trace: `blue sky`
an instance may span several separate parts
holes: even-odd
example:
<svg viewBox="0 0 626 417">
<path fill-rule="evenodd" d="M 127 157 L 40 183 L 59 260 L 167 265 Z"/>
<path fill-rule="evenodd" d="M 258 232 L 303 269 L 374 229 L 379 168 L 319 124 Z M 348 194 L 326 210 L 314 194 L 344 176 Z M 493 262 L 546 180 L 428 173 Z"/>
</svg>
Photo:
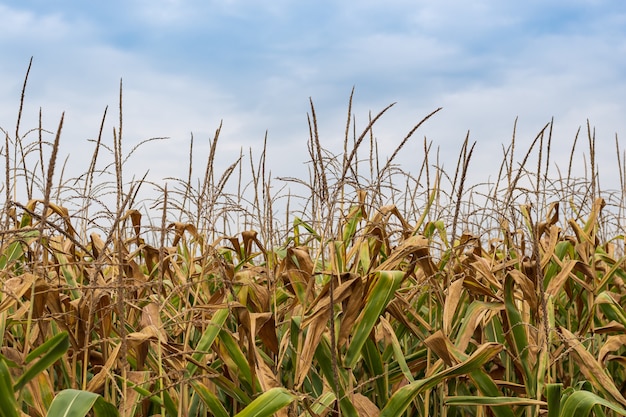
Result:
<svg viewBox="0 0 626 417">
<path fill-rule="evenodd" d="M 423 136 L 441 148 L 442 162 L 451 170 L 467 130 L 477 145 L 470 173 L 479 181 L 496 176 L 504 142 L 508 144 L 516 116 L 521 149 L 545 124 L 555 117 L 553 157 L 565 169 L 574 134 L 588 119 L 596 129 L 601 174 L 616 178 L 615 135 L 626 141 L 626 1 L 590 0 L 506 2 L 491 0 L 469 2 L 405 0 L 342 2 L 335 1 L 165 0 L 133 0 L 100 2 L 0 0 L 0 127 L 14 133 L 22 81 L 30 56 L 35 56 L 27 90 L 22 131 L 35 126 L 40 106 L 43 110 L 44 127 L 54 131 L 62 111 L 66 112 L 61 151 L 70 154 L 68 169 L 83 173 L 93 146 L 86 140 L 96 137 L 105 106 L 110 106 L 104 138 L 111 143 L 113 127 L 118 125 L 116 113 L 119 79 L 124 81 L 124 131 L 125 151 L 149 137 L 170 137 L 167 141 L 149 143 L 130 159 L 128 169 L 140 176 L 149 168 L 153 179 L 185 176 L 190 133 L 194 132 L 196 169 L 201 172 L 215 128 L 223 121 L 218 172 L 230 164 L 242 149 L 259 155 L 266 129 L 268 133 L 268 163 L 274 175 L 307 177 L 306 165 L 307 117 L 310 96 L 316 105 L 322 143 L 336 152 L 341 151 L 349 93 L 355 86 L 354 111 L 359 128 L 364 127 L 369 111 L 377 112 L 392 102 L 398 102 L 374 130 L 382 150 L 392 151 L 417 121 L 438 107 L 444 108 L 416 134 L 401 160 L 407 170 L 420 168 Z M 586 149 L 582 146 L 575 163 L 581 166 Z"/>
</svg>

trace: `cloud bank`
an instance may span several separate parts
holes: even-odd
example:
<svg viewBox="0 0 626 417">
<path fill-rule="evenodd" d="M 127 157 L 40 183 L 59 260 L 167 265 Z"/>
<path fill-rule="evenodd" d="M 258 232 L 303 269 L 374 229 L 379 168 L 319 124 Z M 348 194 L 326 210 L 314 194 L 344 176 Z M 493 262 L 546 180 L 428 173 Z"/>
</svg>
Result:
<svg viewBox="0 0 626 417">
<path fill-rule="evenodd" d="M 120 79 L 124 87 L 124 141 L 127 152 L 146 138 L 168 136 L 169 140 L 150 143 L 129 160 L 129 170 L 138 176 L 149 169 L 153 178 L 185 177 L 189 139 L 193 132 L 196 164 L 203 164 L 216 128 L 223 122 L 218 171 L 227 167 L 243 149 L 259 155 L 267 131 L 269 165 L 276 176 L 306 176 L 309 98 L 315 102 L 322 143 L 336 152 L 341 152 L 349 92 L 355 87 L 354 112 L 358 126 L 365 127 L 369 111 L 377 112 L 392 102 L 398 102 L 374 130 L 381 149 L 393 149 L 419 119 L 440 106 L 444 109 L 420 129 L 399 160 L 409 171 L 421 156 L 424 136 L 440 147 L 443 165 L 453 168 L 465 135 L 478 142 L 471 171 L 478 182 L 498 173 L 492 162 L 502 160 L 502 143 L 509 143 L 516 117 L 520 149 L 529 144 L 540 129 L 554 117 L 553 157 L 556 163 L 567 164 L 575 132 L 588 121 L 596 128 L 597 156 L 603 170 L 615 179 L 615 135 L 626 136 L 626 3 L 603 0 L 507 3 L 490 0 L 467 3 L 452 1 L 365 1 L 357 3 L 273 1 L 267 4 L 250 1 L 136 0 L 99 3 L 16 1 L 0 2 L 0 49 L 4 55 L 0 67 L 0 126 L 13 133 L 23 79 L 30 56 L 35 56 L 27 89 L 22 132 L 37 125 L 38 110 L 42 107 L 44 126 L 52 131 L 65 110 L 62 150 L 70 154 L 70 166 L 83 173 L 84 155 L 90 154 L 105 108 L 109 108 L 104 133 L 110 143 L 114 127 L 119 125 L 117 113 Z M 574 162 L 584 168 L 583 156 Z"/>
</svg>

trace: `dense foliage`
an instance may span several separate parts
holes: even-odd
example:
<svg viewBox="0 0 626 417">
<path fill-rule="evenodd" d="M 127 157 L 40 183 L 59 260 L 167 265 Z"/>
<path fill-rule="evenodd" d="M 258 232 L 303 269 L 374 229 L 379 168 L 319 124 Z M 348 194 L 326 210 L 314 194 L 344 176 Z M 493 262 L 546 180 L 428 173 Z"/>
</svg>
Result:
<svg viewBox="0 0 626 417">
<path fill-rule="evenodd" d="M 6 183 L 0 247 L 0 416 L 57 416 L 70 409 L 78 415 L 168 416 L 434 416 L 533 416 L 626 415 L 626 333 L 624 248 L 619 221 L 623 201 L 596 188 L 596 179 L 552 181 L 540 170 L 551 145 L 550 124 L 540 132 L 520 164 L 514 165 L 514 140 L 505 152 L 497 182 L 484 189 L 465 184 L 473 147 L 465 140 L 453 180 L 429 162 L 429 145 L 424 142 L 424 162 L 417 178 L 392 163 L 412 134 L 430 115 L 416 125 L 380 169 L 372 127 L 385 110 L 372 119 L 359 136 L 350 137 L 350 116 L 346 130 L 346 152 L 335 157 L 320 146 L 314 109 L 311 105 L 310 180 L 290 180 L 307 191 L 299 198 L 291 196 L 284 225 L 274 215 L 271 179 L 265 176 L 265 159 L 251 163 L 253 197 L 227 195 L 226 186 L 242 162 L 237 160 L 218 179 L 213 172 L 217 131 L 202 184 L 194 188 L 190 177 L 174 190 L 162 187 L 155 206 L 162 214 L 159 225 L 133 201 L 142 182 L 122 183 L 121 132 L 113 137 L 113 187 L 98 187 L 93 181 L 102 144 L 99 137 L 88 173 L 72 182 L 52 185 L 62 121 L 47 152 L 39 127 L 27 135 L 5 136 Z M 228 230 L 235 212 L 248 227 L 233 233 Z M 537 170 L 529 171 L 524 167 L 532 152 L 539 152 Z M 11 198 L 25 182 L 28 199 L 21 203 Z M 28 154 L 41 161 L 40 171 L 25 168 Z M 357 152 L 369 142 L 369 158 L 360 163 Z M 109 189 L 114 189 L 115 209 L 105 210 Z M 108 227 L 94 227 L 93 217 L 108 220 Z M 69 190 L 81 199 L 62 200 Z"/>
</svg>

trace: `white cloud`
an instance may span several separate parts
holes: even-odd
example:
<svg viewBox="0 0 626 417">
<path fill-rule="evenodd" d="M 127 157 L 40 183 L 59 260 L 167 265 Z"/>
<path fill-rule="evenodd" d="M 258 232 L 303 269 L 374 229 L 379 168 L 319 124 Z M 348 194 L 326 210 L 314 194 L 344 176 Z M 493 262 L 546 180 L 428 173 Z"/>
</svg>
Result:
<svg viewBox="0 0 626 417">
<path fill-rule="evenodd" d="M 375 113 L 394 100 L 399 102 L 374 129 L 383 151 L 393 150 L 415 123 L 440 105 L 445 110 L 426 123 L 407 146 L 404 161 L 412 169 L 416 167 L 424 134 L 442 148 L 447 167 L 452 168 L 468 128 L 478 144 L 474 167 L 476 175 L 495 175 L 494 153 L 499 163 L 502 143 L 509 141 L 515 117 L 519 116 L 519 141 L 529 141 L 553 115 L 557 124 L 558 145 L 553 149 L 568 155 L 574 132 L 588 117 L 597 128 L 599 155 L 611 164 L 614 134 L 626 135 L 623 118 L 626 108 L 624 10 L 601 14 L 595 2 L 558 3 L 548 6 L 538 1 L 509 5 L 486 0 L 476 3 L 409 1 L 305 4 L 287 2 L 215 1 L 211 2 L 163 0 L 148 2 L 138 0 L 129 3 L 113 2 L 108 13 L 94 14 L 84 8 L 73 13 L 0 7 L 0 44 L 10 52 L 0 68 L 2 127 L 12 132 L 24 71 L 31 55 L 36 56 L 27 92 L 24 126 L 34 127 L 39 106 L 43 108 L 46 127 L 54 129 L 63 110 L 67 111 L 63 142 L 78 170 L 93 146 L 84 140 L 96 136 L 105 105 L 110 106 L 105 136 L 110 144 L 113 126 L 117 126 L 118 79 L 124 78 L 125 144 L 127 151 L 145 138 L 170 135 L 170 141 L 147 144 L 128 164 L 139 175 L 150 167 L 153 178 L 185 175 L 189 134 L 194 131 L 197 173 L 208 154 L 208 143 L 221 119 L 225 120 L 220 145 L 222 169 L 232 162 L 242 147 L 259 155 L 265 129 L 269 129 L 269 160 L 276 175 L 305 176 L 308 98 L 315 101 L 322 142 L 337 152 L 341 151 L 350 88 L 356 84 L 354 108 L 359 130 L 365 126 L 369 109 Z M 568 12 L 561 20 L 555 21 L 559 7 Z M 587 19 L 578 20 L 582 9 Z"/>
<path fill-rule="evenodd" d="M 31 11 L 13 8 L 0 4 L 0 29 L 3 36 L 1 43 L 29 42 L 33 40 L 47 42 L 60 39 L 68 35 L 69 31 L 69 27 L 67 23 L 63 18 L 61 13 L 56 13 L 40 16 Z"/>
</svg>

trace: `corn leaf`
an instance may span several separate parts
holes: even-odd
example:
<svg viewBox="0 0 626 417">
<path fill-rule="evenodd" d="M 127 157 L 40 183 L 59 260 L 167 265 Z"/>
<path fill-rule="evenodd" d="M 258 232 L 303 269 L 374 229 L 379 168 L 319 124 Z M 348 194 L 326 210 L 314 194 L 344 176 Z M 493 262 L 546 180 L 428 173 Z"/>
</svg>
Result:
<svg viewBox="0 0 626 417">
<path fill-rule="evenodd" d="M 26 370 L 20 377 L 15 384 L 14 389 L 16 391 L 20 390 L 21 388 L 38 374 L 46 369 L 62 357 L 69 348 L 69 337 L 67 332 L 61 332 L 50 339 L 31 352 L 26 358 L 25 362 L 28 363 L 32 362 L 38 356 L 43 354 L 39 360 L 26 369 Z"/>
<path fill-rule="evenodd" d="M 202 400 L 208 409 L 214 417 L 228 417 L 229 415 L 225 408 L 219 400 L 205 385 L 200 382 L 196 380 L 191 380 L 190 382 L 193 388 L 198 395 Z"/>
<path fill-rule="evenodd" d="M 518 361 L 524 372 L 524 382 L 527 388 L 529 397 L 535 397 L 534 391 L 536 387 L 533 375 L 529 367 L 529 346 L 527 331 L 526 329 L 527 325 L 523 320 L 520 312 L 515 304 L 514 293 L 514 279 L 511 274 L 507 274 L 505 281 L 505 308 L 510 329 L 513 335 L 514 346 Z"/>
<path fill-rule="evenodd" d="M 546 402 L 532 399 L 516 397 L 495 397 L 473 396 L 453 396 L 445 398 L 445 402 L 447 405 L 458 406 L 500 406 L 504 405 L 511 406 L 546 405 Z"/>
<path fill-rule="evenodd" d="M 550 384 L 546 384 L 546 395 L 548 406 L 548 417 L 558 417 L 560 414 L 560 410 L 561 398 L 563 383 L 552 383 Z"/>
<path fill-rule="evenodd" d="M 392 298 L 396 290 L 399 286 L 405 274 L 401 271 L 380 271 L 376 273 L 378 278 L 368 294 L 366 300 L 363 310 L 357 319 L 357 323 L 354 328 L 353 337 L 345 356 L 344 365 L 348 368 L 353 368 L 359 358 L 363 346 L 380 315 Z"/>
<path fill-rule="evenodd" d="M 600 308 L 606 317 L 610 320 L 614 320 L 625 326 L 626 326 L 626 313 L 622 307 L 618 304 L 608 291 L 604 291 L 598 295 L 595 302 Z"/>
<path fill-rule="evenodd" d="M 385 404 L 388 399 L 388 374 L 385 372 L 383 363 L 380 352 L 372 339 L 368 338 L 365 344 L 362 352 L 365 366 L 366 366 L 372 378 L 375 378 L 374 384 L 375 382 L 376 393 L 380 399 L 379 404 Z"/>
<path fill-rule="evenodd" d="M 9 369 L 4 359 L 0 357 L 0 417 L 19 417 L 18 411 L 17 401 L 16 401 Z"/>
<path fill-rule="evenodd" d="M 342 368 L 339 369 L 339 381 L 335 381 L 332 365 L 331 353 L 328 338 L 323 336 L 315 352 L 315 357 L 328 384 L 338 393 L 340 398 L 339 403 L 343 415 L 347 417 L 358 417 L 358 412 L 350 400 L 349 396 L 346 393 L 342 383 L 347 377 L 347 372 Z"/>
<path fill-rule="evenodd" d="M 626 406 L 626 400 L 616 386 L 614 381 L 607 373 L 605 369 L 571 332 L 561 326 L 560 331 L 564 337 L 565 343 L 572 348 L 579 358 L 578 364 L 582 373 L 596 389 L 616 402 Z"/>
<path fill-rule="evenodd" d="M 119 416 L 117 409 L 111 404 L 107 402 L 98 394 L 92 393 L 87 391 L 83 391 L 71 389 L 66 389 L 57 394 L 50 407 L 46 415 L 48 417 L 84 417 L 93 409 L 96 417 L 115 417 Z"/>
<path fill-rule="evenodd" d="M 234 417 L 270 417 L 278 411 L 291 403 L 296 397 L 284 388 L 272 388 L 255 399 Z"/>
<path fill-rule="evenodd" d="M 595 406 L 603 406 L 608 408 L 623 416 L 626 416 L 626 410 L 612 402 L 608 401 L 589 391 L 576 391 L 568 397 L 563 406 L 560 415 L 562 417 L 587 417 Z"/>
<path fill-rule="evenodd" d="M 476 369 L 469 373 L 470 379 L 474 382 L 478 389 L 483 396 L 479 398 L 498 398 L 502 395 L 496 384 L 490 376 L 485 373 L 482 369 Z M 492 411 L 495 416 L 500 417 L 514 417 L 514 413 L 510 407 L 511 404 L 484 404 L 487 405 L 492 405 Z"/>
<path fill-rule="evenodd" d="M 0 269 L 4 269 L 7 265 L 16 260 L 21 258 L 24 254 L 21 240 L 16 240 L 10 244 L 5 253 L 0 256 Z"/>
<path fill-rule="evenodd" d="M 213 316 L 196 347 L 195 348 L 192 357 L 194 361 L 190 361 L 187 365 L 187 369 L 189 376 L 193 376 L 198 367 L 195 363 L 200 362 L 205 355 L 209 353 L 212 345 L 223 326 L 229 314 L 229 309 L 221 309 L 216 311 Z"/>
<path fill-rule="evenodd" d="M 396 391 L 382 410 L 379 417 L 394 417 L 399 416 L 406 410 L 417 395 L 426 390 L 434 387 L 444 380 L 454 377 L 464 375 L 478 369 L 484 364 L 490 360 L 503 349 L 502 345 L 494 343 L 485 343 L 478 348 L 466 361 L 442 371 L 430 377 L 416 381 L 405 386 Z"/>
<path fill-rule="evenodd" d="M 252 372 L 248 361 L 245 355 L 229 331 L 223 330 L 219 334 L 220 345 L 224 350 L 223 355 L 224 359 L 235 374 L 236 373 L 242 380 L 242 382 L 247 382 L 250 387 L 254 386 L 255 381 L 253 381 Z"/>
<path fill-rule="evenodd" d="M 325 411 L 329 410 L 332 405 L 336 399 L 334 393 L 330 392 L 326 392 L 317 398 L 315 402 L 310 407 L 311 412 L 307 411 L 300 416 L 303 417 L 311 417 L 316 416 L 323 415 Z"/>
</svg>

